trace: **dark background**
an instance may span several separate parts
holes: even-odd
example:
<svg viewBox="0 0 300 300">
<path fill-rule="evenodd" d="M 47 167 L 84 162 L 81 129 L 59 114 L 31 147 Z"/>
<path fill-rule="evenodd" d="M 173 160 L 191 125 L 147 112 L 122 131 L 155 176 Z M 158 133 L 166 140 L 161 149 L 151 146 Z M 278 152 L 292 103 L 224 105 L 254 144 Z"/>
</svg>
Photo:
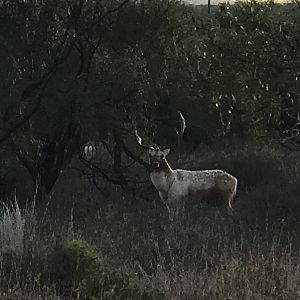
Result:
<svg viewBox="0 0 300 300">
<path fill-rule="evenodd" d="M 17 214 L 18 207 L 23 217 L 25 242 L 22 246 L 22 263 L 10 264 L 19 259 L 13 246 L 1 259 L 8 264 L 9 272 L 1 270 L 2 290 L 21 289 L 20 299 L 33 299 L 39 295 L 46 297 L 42 287 L 50 290 L 49 295 L 80 295 L 78 299 L 115 299 L 161 299 L 201 299 L 239 299 L 296 299 L 299 292 L 298 281 L 293 277 L 298 266 L 298 229 L 300 202 L 299 158 L 300 140 L 300 15 L 299 2 L 281 5 L 271 2 L 238 2 L 233 5 L 213 6 L 209 15 L 206 6 L 191 6 L 175 0 L 109 0 L 55 0 L 49 1 L 1 0 L 0 5 L 0 193 L 3 204 L 3 216 Z M 171 225 L 145 170 L 146 152 L 137 145 L 134 136 L 135 129 L 147 143 L 155 142 L 163 148 L 172 147 L 169 160 L 172 167 L 196 170 L 218 168 L 229 172 L 239 179 L 238 194 L 233 205 L 238 217 L 234 222 L 203 208 L 190 218 Z M 47 267 L 56 255 L 83 255 L 88 274 L 100 274 L 97 255 L 89 248 L 90 244 L 101 250 L 118 266 L 128 266 L 128 275 L 138 282 L 139 292 L 127 292 L 103 293 L 112 290 L 111 283 L 95 282 L 87 275 L 73 279 L 74 270 L 70 266 L 68 275 Z M 182 135 L 177 134 L 180 129 L 179 111 L 184 115 L 187 127 Z M 125 287 L 125 283 L 118 276 L 111 281 Z M 70 282 L 61 284 L 61 277 L 71 277 Z M 92 149 L 87 156 L 84 152 L 86 145 Z M 65 244 L 66 238 L 74 243 Z M 187 282 L 195 284 L 187 288 Z"/>
</svg>

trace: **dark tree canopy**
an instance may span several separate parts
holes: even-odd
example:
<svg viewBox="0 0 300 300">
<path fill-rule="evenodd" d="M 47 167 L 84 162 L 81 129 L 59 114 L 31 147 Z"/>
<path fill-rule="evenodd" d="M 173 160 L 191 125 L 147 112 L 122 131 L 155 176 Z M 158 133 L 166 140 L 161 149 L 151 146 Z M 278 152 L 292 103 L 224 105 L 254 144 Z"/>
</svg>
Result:
<svg viewBox="0 0 300 300">
<path fill-rule="evenodd" d="M 124 0 L 97 1 L 87 0 L 65 1 L 26 1 L 0 1 L 0 128 L 1 168 L 4 173 L 12 169 L 21 168 L 29 173 L 36 191 L 42 195 L 50 193 L 61 173 L 82 152 L 82 146 L 91 141 L 101 145 L 101 155 L 106 158 L 105 165 L 86 162 L 87 167 L 98 171 L 106 180 L 131 189 L 128 167 L 137 162 L 143 165 L 133 138 L 133 130 L 138 129 L 143 136 L 161 143 L 175 145 L 178 141 L 178 110 L 186 117 L 187 128 L 182 139 L 186 150 L 194 149 L 201 143 L 212 143 L 216 140 L 231 138 L 248 139 L 273 138 L 299 146 L 300 46 L 300 10 L 296 4 L 276 5 L 272 3 L 240 2 L 230 6 L 220 5 L 214 13 L 207 15 L 201 7 L 193 7 L 176 0 L 144 0 L 140 1 Z"/>
</svg>

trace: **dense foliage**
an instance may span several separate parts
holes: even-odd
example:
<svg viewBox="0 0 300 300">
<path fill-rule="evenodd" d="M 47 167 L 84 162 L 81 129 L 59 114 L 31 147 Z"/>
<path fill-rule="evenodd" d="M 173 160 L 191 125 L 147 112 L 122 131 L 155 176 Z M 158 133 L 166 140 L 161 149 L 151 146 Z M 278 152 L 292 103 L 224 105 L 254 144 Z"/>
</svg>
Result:
<svg viewBox="0 0 300 300">
<path fill-rule="evenodd" d="M 6 181 L 4 195 L 19 182 L 16 175 L 6 175 L 19 167 L 18 175 L 23 169 L 32 179 L 31 195 L 34 189 L 38 195 L 49 194 L 61 173 L 80 152 L 81 147 L 89 141 L 103 144 L 101 156 L 108 156 L 107 165 L 97 164 L 98 173 L 108 181 L 128 187 L 128 171 L 123 164 L 130 165 L 130 160 L 140 161 L 133 146 L 132 132 L 137 127 L 142 135 L 164 144 L 177 144 L 178 110 L 182 111 L 188 125 L 183 140 L 186 149 L 193 150 L 201 143 L 211 144 L 218 140 L 233 137 L 256 140 L 265 137 L 298 144 L 299 123 L 300 33 L 299 8 L 295 5 L 276 5 L 272 3 L 239 2 L 231 6 L 221 5 L 214 14 L 208 15 L 199 7 L 187 6 L 177 0 L 109 1 L 16 1 L 0 1 L 1 111 L 0 137 L 2 178 Z"/>
</svg>

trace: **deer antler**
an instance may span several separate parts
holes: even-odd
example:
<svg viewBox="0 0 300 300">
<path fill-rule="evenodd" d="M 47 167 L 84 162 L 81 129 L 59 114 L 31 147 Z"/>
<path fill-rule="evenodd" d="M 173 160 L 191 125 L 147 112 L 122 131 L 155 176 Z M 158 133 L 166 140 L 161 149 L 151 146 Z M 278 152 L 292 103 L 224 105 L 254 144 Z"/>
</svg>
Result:
<svg viewBox="0 0 300 300">
<path fill-rule="evenodd" d="M 154 147 L 147 144 L 144 144 L 142 141 L 142 139 L 138 134 L 137 130 L 135 128 L 134 134 L 137 141 L 140 146 L 146 149 L 150 150 L 154 150 Z"/>
<path fill-rule="evenodd" d="M 178 133 L 176 134 L 180 136 L 181 134 L 182 136 L 186 128 L 186 122 L 184 117 L 180 111 L 178 111 L 178 113 L 180 118 L 179 123 L 180 121 L 180 128 L 179 132 L 178 130 L 175 131 Z"/>
</svg>

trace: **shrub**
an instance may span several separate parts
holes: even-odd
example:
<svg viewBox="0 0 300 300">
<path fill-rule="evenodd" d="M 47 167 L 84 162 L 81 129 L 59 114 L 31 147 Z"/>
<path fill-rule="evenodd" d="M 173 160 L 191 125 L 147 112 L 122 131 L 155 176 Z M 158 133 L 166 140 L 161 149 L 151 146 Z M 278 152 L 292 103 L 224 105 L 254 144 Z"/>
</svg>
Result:
<svg viewBox="0 0 300 300">
<path fill-rule="evenodd" d="M 133 295 L 138 293 L 137 289 L 131 286 L 130 281 L 130 276 L 124 270 L 115 267 L 111 265 L 101 252 L 84 241 L 77 239 L 66 240 L 53 251 L 49 258 L 49 264 L 51 281 L 56 284 L 61 293 L 67 293 L 72 297 L 75 293 L 88 298 L 93 297 L 104 299 L 132 299 Z"/>
</svg>

